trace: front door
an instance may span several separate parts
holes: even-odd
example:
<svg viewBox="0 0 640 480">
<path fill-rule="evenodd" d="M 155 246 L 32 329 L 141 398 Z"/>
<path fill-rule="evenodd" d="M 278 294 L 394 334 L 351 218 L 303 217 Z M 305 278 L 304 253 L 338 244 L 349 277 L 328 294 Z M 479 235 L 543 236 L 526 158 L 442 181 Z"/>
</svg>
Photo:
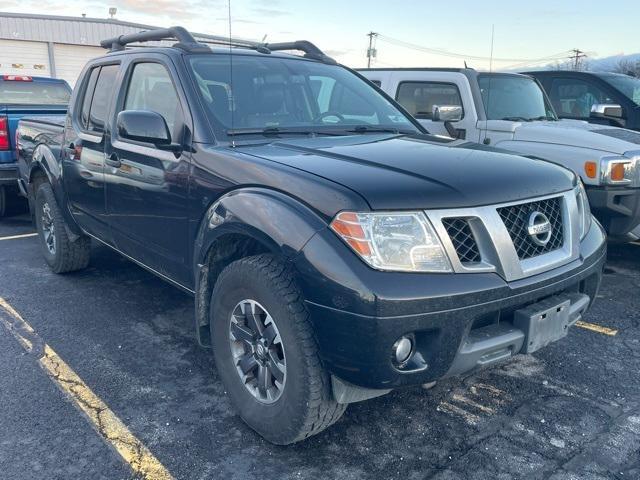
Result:
<svg viewBox="0 0 640 480">
<path fill-rule="evenodd" d="M 187 147 L 178 153 L 158 149 L 153 145 L 119 138 L 115 124 L 117 112 L 114 116 L 114 128 L 107 146 L 105 162 L 106 194 L 107 213 L 116 245 L 120 251 L 172 280 L 187 286 L 192 283 L 188 237 L 188 180 L 190 159 Z M 163 116 L 170 130 L 173 142 L 184 145 L 187 128 L 185 124 L 186 113 L 182 108 L 175 77 L 165 64 L 149 60 L 133 62 L 129 67 L 125 81 L 126 91 L 118 101 L 116 112 L 127 110 L 140 110 L 153 111 Z"/>
<path fill-rule="evenodd" d="M 433 106 L 455 106 L 462 107 L 462 117 L 459 121 L 451 122 L 451 126 L 455 129 L 458 138 L 476 141 L 475 126 L 472 115 L 467 112 L 472 104 L 471 95 L 466 78 L 462 74 L 453 72 L 434 72 L 422 71 L 408 72 L 400 71 L 393 74 L 394 81 L 390 82 L 391 89 L 389 93 L 393 95 L 398 102 L 432 134 L 446 136 L 451 136 L 444 123 L 444 121 L 433 121 Z"/>
</svg>

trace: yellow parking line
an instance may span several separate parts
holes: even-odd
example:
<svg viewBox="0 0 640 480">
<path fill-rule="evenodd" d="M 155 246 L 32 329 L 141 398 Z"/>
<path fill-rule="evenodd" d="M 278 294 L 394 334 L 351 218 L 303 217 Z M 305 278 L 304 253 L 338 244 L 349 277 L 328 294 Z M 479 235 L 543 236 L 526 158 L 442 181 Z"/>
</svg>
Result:
<svg viewBox="0 0 640 480">
<path fill-rule="evenodd" d="M 3 240 L 10 240 L 19 239 L 37 236 L 37 233 L 28 233 L 30 234 L 14 235 L 15 236 L 0 237 L 0 241 Z"/>
<path fill-rule="evenodd" d="M 5 327 L 16 338 L 26 351 L 35 354 L 38 358 L 39 363 L 52 381 L 72 399 L 76 406 L 84 412 L 96 430 L 120 455 L 129 465 L 138 477 L 149 480 L 173 480 L 172 476 L 160 462 L 139 439 L 135 437 L 118 417 L 108 407 L 57 354 L 50 346 L 43 342 L 30 325 L 0 296 L 0 307 L 9 317 L 2 315 L 0 309 L 0 321 Z"/>
<path fill-rule="evenodd" d="M 618 330 L 605 327 L 595 324 L 581 321 L 577 321 L 575 325 L 582 328 L 599 333 L 610 336 L 615 336 L 618 332 Z"/>
</svg>

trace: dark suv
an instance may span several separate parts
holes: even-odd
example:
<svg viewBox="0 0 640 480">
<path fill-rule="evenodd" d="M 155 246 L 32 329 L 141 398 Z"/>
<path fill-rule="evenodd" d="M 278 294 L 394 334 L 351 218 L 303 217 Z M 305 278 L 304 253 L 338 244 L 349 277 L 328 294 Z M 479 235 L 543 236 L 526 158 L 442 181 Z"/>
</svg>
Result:
<svg viewBox="0 0 640 480">
<path fill-rule="evenodd" d="M 88 265 L 91 238 L 112 248 L 195 297 L 195 333 L 201 345 L 213 347 L 218 372 L 231 399 L 245 421 L 268 440 L 283 445 L 314 435 L 338 420 L 349 403 L 377 396 L 399 387 L 423 384 L 536 350 L 566 335 L 596 296 L 605 259 L 605 237 L 601 226 L 592 218 L 581 182 L 569 170 L 541 161 L 494 152 L 482 147 L 428 135 L 405 111 L 357 73 L 337 64 L 311 43 L 256 44 L 232 40 L 215 49 L 196 42 L 186 30 L 176 27 L 120 37 L 103 43 L 113 51 L 87 64 L 75 89 L 66 119 L 23 120 L 19 127 L 18 142 L 22 185 L 29 195 L 45 259 L 56 273 L 78 270 Z M 125 49 L 131 41 L 177 39 L 172 47 Z M 305 56 L 282 54 L 279 50 L 300 50 Z"/>
<path fill-rule="evenodd" d="M 602 72 L 560 71 L 543 71 L 525 72 L 540 81 L 554 106 L 557 113 L 560 118 L 583 120 L 593 123 L 616 126 L 640 131 L 640 79 L 628 75 Z"/>
</svg>

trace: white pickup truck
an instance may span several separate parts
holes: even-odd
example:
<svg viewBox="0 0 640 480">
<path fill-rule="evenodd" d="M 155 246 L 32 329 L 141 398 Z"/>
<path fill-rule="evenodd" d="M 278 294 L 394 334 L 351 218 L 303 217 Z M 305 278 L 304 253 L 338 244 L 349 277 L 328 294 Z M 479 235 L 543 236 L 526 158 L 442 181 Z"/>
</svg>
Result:
<svg viewBox="0 0 640 480">
<path fill-rule="evenodd" d="M 359 72 L 396 100 L 432 133 L 454 137 L 515 152 L 522 155 L 538 157 L 567 167 L 579 174 L 585 185 L 593 211 L 610 235 L 617 237 L 640 235 L 640 211 L 640 133 L 629 130 L 573 120 L 559 120 L 549 100 L 537 81 L 526 75 L 507 73 L 482 73 L 472 69 L 363 69 Z"/>
</svg>

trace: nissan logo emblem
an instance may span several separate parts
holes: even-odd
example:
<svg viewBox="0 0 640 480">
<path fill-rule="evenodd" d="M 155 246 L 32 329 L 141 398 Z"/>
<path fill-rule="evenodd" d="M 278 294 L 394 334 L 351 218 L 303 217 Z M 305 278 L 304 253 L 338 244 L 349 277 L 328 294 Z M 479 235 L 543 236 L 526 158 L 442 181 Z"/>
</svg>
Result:
<svg viewBox="0 0 640 480">
<path fill-rule="evenodd" d="M 552 230 L 552 226 L 547 216 L 539 211 L 533 211 L 529 217 L 527 230 L 532 240 L 536 245 L 544 247 L 548 244 L 551 238 Z"/>
</svg>

